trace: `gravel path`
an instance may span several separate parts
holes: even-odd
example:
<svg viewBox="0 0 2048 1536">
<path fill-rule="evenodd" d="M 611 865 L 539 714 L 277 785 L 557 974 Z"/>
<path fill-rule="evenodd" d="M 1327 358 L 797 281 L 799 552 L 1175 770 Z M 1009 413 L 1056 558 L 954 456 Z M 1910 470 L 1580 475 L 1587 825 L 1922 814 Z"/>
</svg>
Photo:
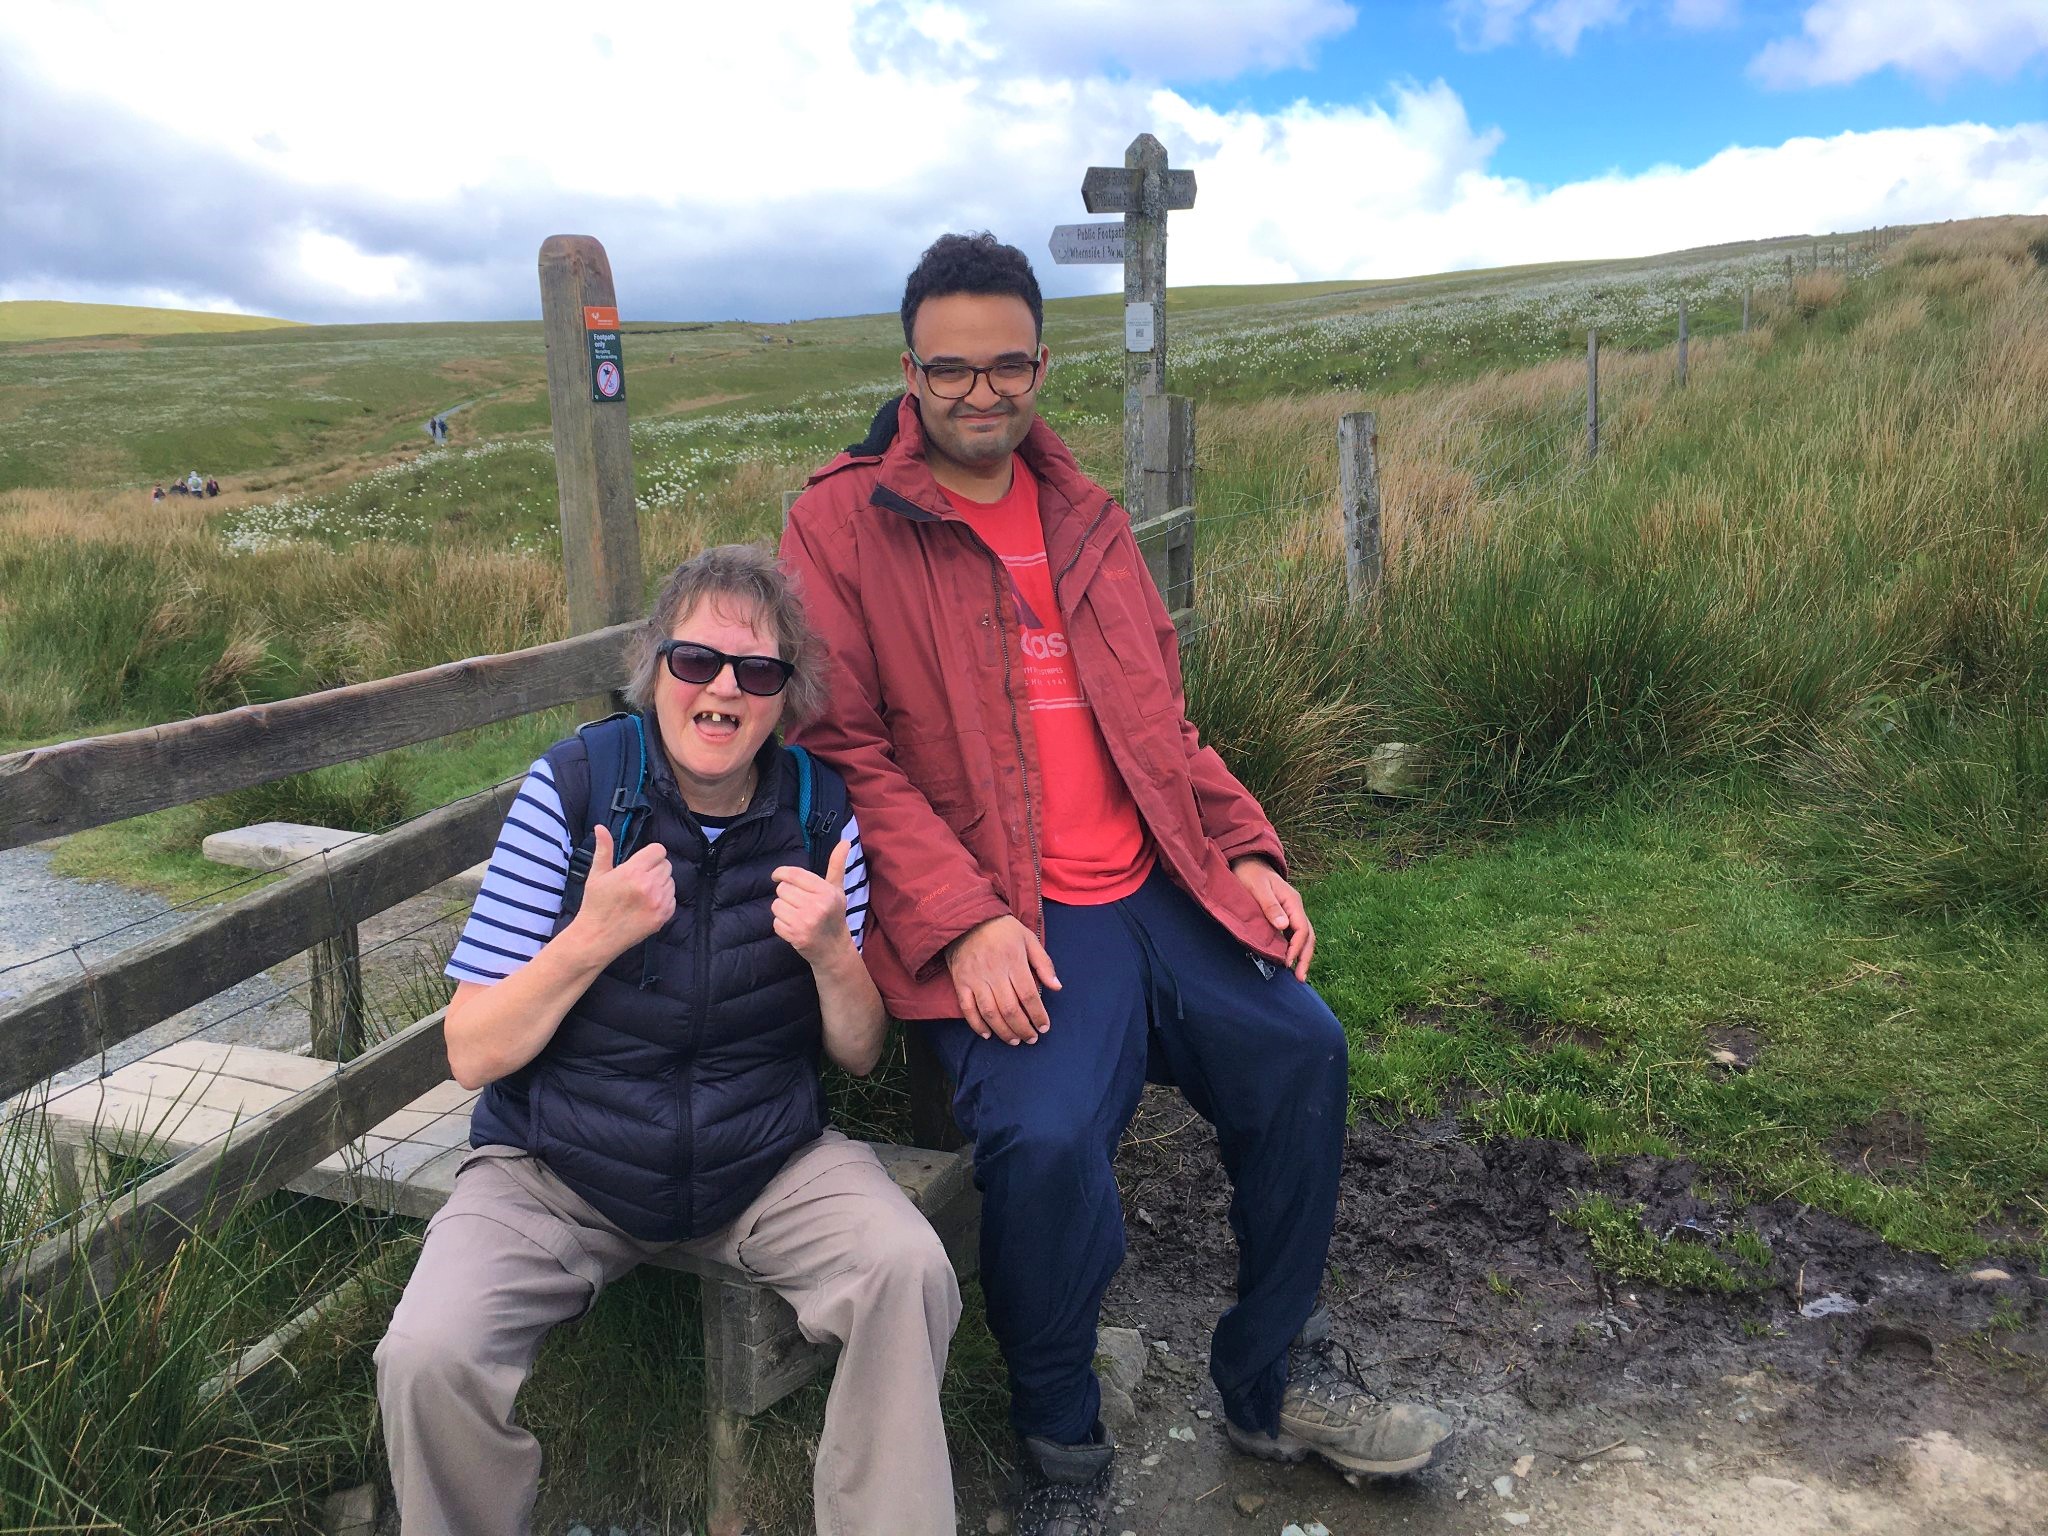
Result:
<svg viewBox="0 0 2048 1536">
<path fill-rule="evenodd" d="M 0 851 L 0 1005 L 50 983 L 77 975 L 84 966 L 103 966 L 125 950 L 157 938 L 209 908 L 173 912 L 161 898 L 107 882 L 77 880 L 51 873 L 48 849 L 31 847 Z M 303 1053 L 308 1049 L 307 963 L 300 955 L 107 1049 L 104 1068 L 113 1069 L 187 1036 Z M 406 967 L 422 965 L 437 934 L 432 926 L 406 940 L 398 937 L 451 912 L 459 916 L 466 902 L 435 891 L 403 904 L 362 927 L 361 939 L 366 958 L 366 986 L 373 997 L 402 979 Z M 98 1057 L 61 1072 L 53 1081 L 60 1088 L 87 1080 L 103 1070 Z M 223 869 L 223 885 L 236 873 Z"/>
</svg>

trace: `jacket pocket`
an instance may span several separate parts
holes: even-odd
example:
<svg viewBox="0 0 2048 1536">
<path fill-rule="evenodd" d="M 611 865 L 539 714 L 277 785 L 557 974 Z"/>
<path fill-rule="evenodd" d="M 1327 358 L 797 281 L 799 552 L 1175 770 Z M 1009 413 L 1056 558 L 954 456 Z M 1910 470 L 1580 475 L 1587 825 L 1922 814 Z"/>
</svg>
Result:
<svg viewBox="0 0 2048 1536">
<path fill-rule="evenodd" d="M 978 782 L 978 776 L 968 767 L 969 748 L 983 740 L 975 733 L 962 733 L 956 736 L 901 739 L 896 745 L 897 758 L 912 786 L 918 790 L 949 828 L 964 841 L 967 833 L 985 818 L 991 791 Z"/>
</svg>

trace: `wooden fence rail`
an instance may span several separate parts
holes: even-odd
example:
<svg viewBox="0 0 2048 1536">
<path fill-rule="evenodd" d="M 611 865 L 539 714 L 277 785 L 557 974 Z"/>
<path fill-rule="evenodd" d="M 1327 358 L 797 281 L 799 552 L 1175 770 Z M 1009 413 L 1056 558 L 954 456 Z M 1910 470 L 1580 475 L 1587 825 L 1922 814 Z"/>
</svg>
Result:
<svg viewBox="0 0 2048 1536">
<path fill-rule="evenodd" d="M 444 1011 L 438 1011 L 347 1064 L 315 1088 L 245 1122 L 226 1135 L 182 1157 L 168 1169 L 73 1227 L 48 1239 L 0 1275 L 0 1311 L 11 1314 L 19 1304 L 59 1289 L 77 1273 L 90 1295 L 104 1296 L 127 1270 L 161 1265 L 186 1237 L 216 1229 L 242 1207 L 279 1190 L 308 1167 L 344 1147 L 418 1096 L 422 1086 L 445 1075 Z"/>
<path fill-rule="evenodd" d="M 0 1100 L 159 1022 L 441 882 L 489 855 L 518 786 L 509 783 L 441 808 L 391 833 L 328 853 L 274 885 L 232 902 L 170 933 L 121 953 L 106 967 L 46 985 L 0 1010 Z"/>
<path fill-rule="evenodd" d="M 0 850 L 71 833 L 318 768 L 359 759 L 578 700 L 625 681 L 624 642 L 637 625 L 619 625 L 513 653 L 462 660 L 384 679 L 161 725 L 0 756 Z"/>
</svg>

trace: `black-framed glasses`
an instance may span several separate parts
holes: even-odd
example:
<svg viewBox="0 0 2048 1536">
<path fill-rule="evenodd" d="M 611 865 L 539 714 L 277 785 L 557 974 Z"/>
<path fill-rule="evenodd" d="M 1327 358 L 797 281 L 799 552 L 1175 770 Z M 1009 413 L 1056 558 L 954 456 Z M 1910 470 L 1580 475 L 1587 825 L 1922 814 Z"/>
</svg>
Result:
<svg viewBox="0 0 2048 1536">
<path fill-rule="evenodd" d="M 732 655 L 699 643 L 670 639 L 661 642 L 657 649 L 671 675 L 680 682 L 700 686 L 712 683 L 728 663 L 732 666 L 736 683 L 743 692 L 759 697 L 770 697 L 781 693 L 796 669 L 793 664 L 778 657 L 763 655 Z"/>
<path fill-rule="evenodd" d="M 1042 358 L 1004 358 L 985 368 L 977 368 L 963 362 L 925 363 L 913 350 L 910 354 L 912 362 L 922 373 L 934 396 L 946 399 L 960 399 L 972 393 L 980 377 L 987 377 L 994 392 L 999 396 L 1015 397 L 1027 394 L 1035 387 L 1043 364 Z"/>
</svg>

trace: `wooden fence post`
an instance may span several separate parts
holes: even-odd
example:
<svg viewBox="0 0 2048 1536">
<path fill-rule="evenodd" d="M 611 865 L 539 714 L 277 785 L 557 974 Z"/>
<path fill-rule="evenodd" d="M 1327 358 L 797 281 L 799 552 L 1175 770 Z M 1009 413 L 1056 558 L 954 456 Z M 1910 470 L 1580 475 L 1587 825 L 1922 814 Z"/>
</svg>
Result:
<svg viewBox="0 0 2048 1536">
<path fill-rule="evenodd" d="M 1357 610 L 1377 600 L 1383 580 L 1382 513 L 1378 473 L 1376 413 L 1353 412 L 1340 415 L 1338 430 L 1340 492 L 1345 532 L 1347 600 Z"/>
<path fill-rule="evenodd" d="M 364 1007 L 358 929 L 351 923 L 342 927 L 334 936 L 317 944 L 308 956 L 311 969 L 310 1024 L 310 1054 L 315 1058 L 340 1062 L 352 1061 L 365 1050 Z"/>
<path fill-rule="evenodd" d="M 571 634 L 580 634 L 641 617 L 644 600 L 639 533 L 635 506 L 624 368 L 620 347 L 615 289 L 607 255 L 596 238 L 556 234 L 542 243 L 538 264 Z M 583 702 L 587 716 L 610 712 L 611 699 L 601 696 Z"/>
<path fill-rule="evenodd" d="M 1588 330 L 1587 353 L 1586 419 L 1586 433 L 1587 455 L 1589 460 L 1597 456 L 1599 444 L 1598 371 L 1599 353 L 1597 328 Z"/>
<path fill-rule="evenodd" d="M 1677 382 L 1680 387 L 1686 386 L 1688 375 L 1688 313 L 1686 299 L 1681 295 L 1679 301 L 1677 351 Z"/>
<path fill-rule="evenodd" d="M 1159 594 L 1177 627 L 1184 627 L 1192 617 L 1194 602 L 1194 506 L 1195 424 L 1193 400 L 1181 395 L 1145 396 L 1140 409 L 1141 465 L 1132 504 L 1126 506 L 1133 519 L 1133 530 Z"/>
</svg>

